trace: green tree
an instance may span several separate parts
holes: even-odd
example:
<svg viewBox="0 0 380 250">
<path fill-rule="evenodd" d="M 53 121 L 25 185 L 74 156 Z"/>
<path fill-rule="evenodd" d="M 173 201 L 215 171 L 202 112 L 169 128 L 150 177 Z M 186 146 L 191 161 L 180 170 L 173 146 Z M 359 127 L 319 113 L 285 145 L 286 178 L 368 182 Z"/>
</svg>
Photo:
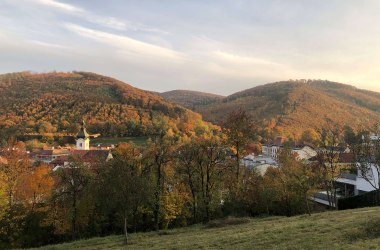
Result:
<svg viewBox="0 0 380 250">
<path fill-rule="evenodd" d="M 128 227 L 131 223 L 128 218 L 132 217 L 133 222 L 137 223 L 136 218 L 138 209 L 146 205 L 149 197 L 149 188 L 147 176 L 144 175 L 140 152 L 134 145 L 126 145 L 118 148 L 114 157 L 112 160 L 102 166 L 100 172 L 96 185 L 98 188 L 98 194 L 100 205 L 118 213 L 122 218 L 123 224 L 122 228 L 123 228 L 125 239 L 125 243 L 128 244 Z"/>
<path fill-rule="evenodd" d="M 64 206 L 68 206 L 69 214 L 65 215 L 70 218 L 71 231 L 71 235 L 73 240 L 77 239 L 78 235 L 78 210 L 80 203 L 81 199 L 85 198 L 86 193 L 86 189 L 89 185 L 94 176 L 94 172 L 84 163 L 82 159 L 78 157 L 73 156 L 69 158 L 70 165 L 59 168 L 56 173 L 58 178 L 56 190 L 54 194 L 55 202 L 61 202 Z"/>
<path fill-rule="evenodd" d="M 245 147 L 247 143 L 251 140 L 254 130 L 254 125 L 251 116 L 245 111 L 241 109 L 232 112 L 228 115 L 223 127 L 224 127 L 224 131 L 227 136 L 229 145 L 231 146 L 235 154 L 236 182 L 236 191 L 238 191 L 239 185 L 241 160 L 245 153 Z"/>
</svg>

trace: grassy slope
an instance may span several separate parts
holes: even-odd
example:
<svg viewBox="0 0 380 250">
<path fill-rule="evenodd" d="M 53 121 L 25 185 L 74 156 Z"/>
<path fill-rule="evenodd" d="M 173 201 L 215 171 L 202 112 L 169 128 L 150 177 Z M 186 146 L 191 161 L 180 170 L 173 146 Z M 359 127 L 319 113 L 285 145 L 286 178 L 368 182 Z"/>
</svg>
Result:
<svg viewBox="0 0 380 250">
<path fill-rule="evenodd" d="M 192 227 L 158 232 L 131 234 L 129 249 L 251 249 L 378 249 L 380 245 L 380 207 L 369 208 L 314 214 L 310 216 L 306 215 L 288 218 L 284 217 L 274 217 L 251 219 L 248 223 L 215 228 L 208 228 L 198 225 Z M 122 245 L 122 236 L 113 236 L 104 238 L 96 238 L 77 242 L 45 247 L 42 249 L 127 249 Z M 378 231 L 377 237 L 367 235 L 364 229 L 374 221 L 379 223 L 375 227 Z"/>
</svg>

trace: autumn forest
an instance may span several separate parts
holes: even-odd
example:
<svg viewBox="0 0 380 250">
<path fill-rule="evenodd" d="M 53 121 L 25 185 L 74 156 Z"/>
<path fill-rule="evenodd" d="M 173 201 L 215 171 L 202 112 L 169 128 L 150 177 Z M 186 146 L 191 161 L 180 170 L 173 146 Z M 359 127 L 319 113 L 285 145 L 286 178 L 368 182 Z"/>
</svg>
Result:
<svg viewBox="0 0 380 250">
<path fill-rule="evenodd" d="M 226 97 L 195 92 L 189 95 L 186 91 L 173 100 L 173 92 L 160 94 L 138 89 L 112 78 L 85 72 L 36 74 L 28 72 L 0 75 L 0 248 L 19 248 L 34 247 L 92 237 L 122 234 L 127 245 L 130 233 L 185 227 L 199 223 L 207 224 L 214 219 L 232 217 L 310 214 L 321 209 L 309 199 L 317 190 L 328 190 L 336 200 L 335 181 L 339 174 L 355 172 L 351 164 L 340 165 L 345 154 L 333 147 L 347 147 L 353 152 L 360 152 L 362 137 L 376 131 L 376 122 L 380 120 L 380 94 L 361 90 L 345 85 L 322 81 L 290 81 L 264 85 Z M 72 146 L 83 119 L 90 133 L 103 137 L 121 138 L 126 137 L 147 137 L 142 146 L 129 142 L 120 142 L 106 149 L 113 156 L 106 159 L 99 157 L 83 158 L 80 153 L 67 156 L 66 163 L 57 168 L 41 160 L 31 160 L 30 155 L 34 150 Z M 279 136 L 287 139 L 276 157 L 279 167 L 270 167 L 264 175 L 241 164 L 244 157 L 250 154 L 261 155 L 263 145 Z M 299 141 L 316 149 L 316 157 L 307 161 L 301 159 L 292 150 Z"/>
</svg>

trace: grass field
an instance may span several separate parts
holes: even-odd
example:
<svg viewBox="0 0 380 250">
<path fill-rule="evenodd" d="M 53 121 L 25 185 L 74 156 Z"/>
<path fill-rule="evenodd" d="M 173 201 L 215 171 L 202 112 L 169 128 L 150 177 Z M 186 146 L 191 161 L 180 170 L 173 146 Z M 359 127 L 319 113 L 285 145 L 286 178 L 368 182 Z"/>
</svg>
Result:
<svg viewBox="0 0 380 250">
<path fill-rule="evenodd" d="M 143 146 L 145 145 L 147 140 L 148 140 L 148 137 L 126 137 L 116 138 L 102 137 L 98 137 L 100 138 L 95 138 L 90 140 L 91 147 L 92 146 L 97 146 L 98 144 L 106 146 L 113 144 L 116 145 L 117 143 L 124 142 L 132 142 L 137 145 L 139 146 Z"/>
<path fill-rule="evenodd" d="M 380 249 L 380 207 L 320 213 L 310 216 L 306 215 L 288 218 L 284 217 L 274 217 L 247 219 L 241 219 L 221 221 L 208 225 L 196 225 L 192 227 L 156 232 L 131 234 L 129 247 L 123 246 L 123 238 L 119 236 L 113 236 L 102 238 L 96 238 L 58 245 L 48 246 L 41 249 L 140 249 Z"/>
</svg>

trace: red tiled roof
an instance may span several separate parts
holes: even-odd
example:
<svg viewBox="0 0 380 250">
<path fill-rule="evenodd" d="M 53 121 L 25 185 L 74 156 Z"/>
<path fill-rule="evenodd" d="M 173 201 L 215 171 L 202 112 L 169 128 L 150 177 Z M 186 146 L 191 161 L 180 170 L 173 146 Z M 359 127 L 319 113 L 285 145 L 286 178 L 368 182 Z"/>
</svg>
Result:
<svg viewBox="0 0 380 250">
<path fill-rule="evenodd" d="M 64 163 L 69 161 L 69 156 L 72 156 L 77 157 L 81 159 L 85 162 L 93 162 L 99 159 L 105 161 L 107 158 L 109 154 L 109 150 L 70 150 L 70 155 L 64 156 L 59 156 L 49 164 L 56 165 L 63 165 Z"/>
</svg>

